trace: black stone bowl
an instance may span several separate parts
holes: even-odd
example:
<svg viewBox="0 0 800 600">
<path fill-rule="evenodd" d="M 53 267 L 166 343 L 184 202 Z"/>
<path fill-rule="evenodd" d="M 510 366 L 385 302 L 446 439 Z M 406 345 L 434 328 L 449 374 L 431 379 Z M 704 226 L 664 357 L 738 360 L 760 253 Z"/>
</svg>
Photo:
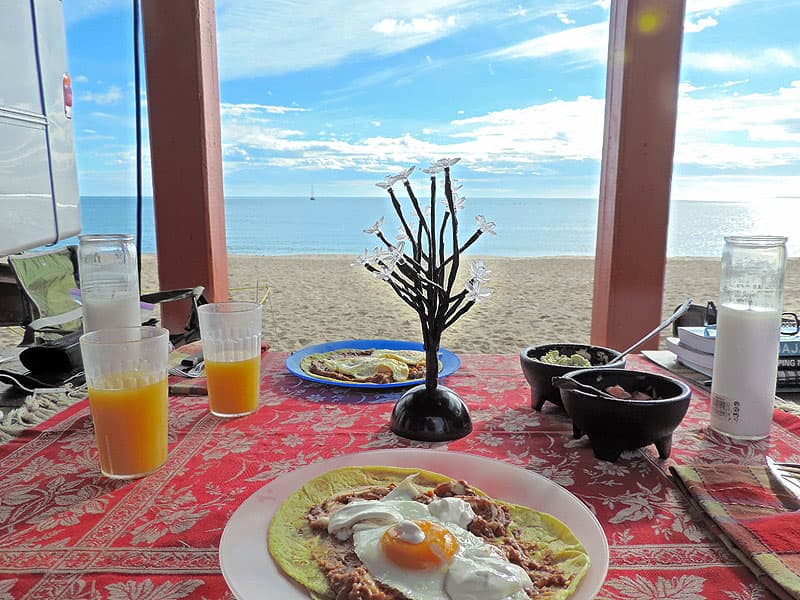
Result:
<svg viewBox="0 0 800 600">
<path fill-rule="evenodd" d="M 572 420 L 574 437 L 578 439 L 584 434 L 588 435 L 596 458 L 614 462 L 624 450 L 636 449 L 654 443 L 661 459 L 669 457 L 671 450 L 673 433 L 683 419 L 688 409 L 692 390 L 684 383 L 667 376 L 624 369 L 601 368 L 572 371 L 558 384 L 564 408 Z M 644 392 L 656 399 L 640 400 L 609 398 L 577 389 L 569 389 L 569 379 L 602 390 L 618 384 L 630 393 L 638 391 Z"/>
<path fill-rule="evenodd" d="M 529 347 L 523 350 L 520 355 L 520 360 L 523 373 L 531 388 L 531 404 L 535 410 L 540 411 L 546 401 L 550 402 L 559 406 L 563 406 L 559 391 L 552 383 L 552 377 L 563 376 L 582 367 L 556 365 L 538 360 L 549 351 L 556 350 L 563 355 L 571 355 L 578 351 L 585 351 L 588 355 L 592 367 L 625 367 L 625 358 L 616 360 L 620 353 L 608 348 L 583 344 L 562 343 L 560 344 L 549 344 Z"/>
</svg>

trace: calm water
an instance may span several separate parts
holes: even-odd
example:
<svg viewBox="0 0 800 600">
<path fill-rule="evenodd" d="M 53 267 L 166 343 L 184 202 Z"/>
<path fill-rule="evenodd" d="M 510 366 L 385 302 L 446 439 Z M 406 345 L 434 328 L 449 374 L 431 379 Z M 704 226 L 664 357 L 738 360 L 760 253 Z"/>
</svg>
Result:
<svg viewBox="0 0 800 600">
<path fill-rule="evenodd" d="M 382 216 L 386 217 L 383 230 L 392 239 L 400 227 L 388 198 L 320 198 L 314 199 L 291 197 L 233 197 L 226 199 L 227 240 L 230 253 L 238 254 L 271 255 L 310 254 L 359 254 L 378 245 L 378 240 L 362 232 Z M 499 256 L 593 256 L 596 236 L 597 201 L 589 199 L 498 199 L 469 199 L 459 221 L 463 242 L 475 229 L 475 216 L 480 213 L 496 223 L 497 236 L 484 235 L 472 248 L 472 253 Z M 675 201 L 671 206 L 668 256 L 721 256 L 724 236 L 735 234 L 764 234 L 789 236 L 789 256 L 800 256 L 800 235 L 796 235 L 792 217 L 800 204 L 798 199 L 767 200 L 757 205 L 744 203 Z M 90 233 L 135 233 L 135 197 L 82 197 L 83 232 Z M 156 252 L 152 199 L 147 199 L 144 204 L 142 248 L 145 253 Z M 77 243 L 74 238 L 64 243 Z"/>
</svg>

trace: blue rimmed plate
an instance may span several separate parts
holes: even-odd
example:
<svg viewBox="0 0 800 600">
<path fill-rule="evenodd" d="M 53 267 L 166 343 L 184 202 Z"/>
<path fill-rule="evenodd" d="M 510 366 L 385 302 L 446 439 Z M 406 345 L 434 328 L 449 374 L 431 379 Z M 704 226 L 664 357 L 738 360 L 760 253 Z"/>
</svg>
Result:
<svg viewBox="0 0 800 600">
<path fill-rule="evenodd" d="M 385 384 L 371 383 L 358 383 L 321 378 L 303 371 L 300 365 L 303 358 L 311 354 L 326 352 L 347 348 L 358 349 L 413 350 L 424 350 L 423 344 L 418 342 L 395 340 L 343 340 L 306 347 L 292 354 L 287 358 L 286 365 L 290 372 L 303 379 L 314 382 L 337 386 L 370 389 L 383 389 L 415 385 L 425 380 L 419 379 Z M 461 361 L 457 355 L 440 347 L 439 356 L 442 366 L 439 375 L 440 380 L 453 373 L 460 367 Z"/>
</svg>

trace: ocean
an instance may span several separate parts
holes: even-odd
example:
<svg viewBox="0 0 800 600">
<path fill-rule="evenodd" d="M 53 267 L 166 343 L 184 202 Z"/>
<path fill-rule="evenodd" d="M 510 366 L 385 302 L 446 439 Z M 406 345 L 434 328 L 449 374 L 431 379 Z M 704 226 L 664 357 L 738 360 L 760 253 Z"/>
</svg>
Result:
<svg viewBox="0 0 800 600">
<path fill-rule="evenodd" d="M 228 197 L 226 201 L 227 244 L 230 254 L 271 255 L 323 254 L 359 254 L 380 244 L 374 236 L 362 232 L 384 215 L 383 232 L 392 240 L 400 228 L 389 198 L 299 197 Z M 597 200 L 578 198 L 469 198 L 459 217 L 460 238 L 463 243 L 476 228 L 475 216 L 481 214 L 496 224 L 497 235 L 483 235 L 471 249 L 471 253 L 492 256 L 593 256 L 596 240 Z M 789 256 L 800 256 L 800 238 L 794 218 L 800 199 L 786 198 L 753 203 L 693 201 L 674 201 L 671 206 L 667 256 L 720 257 L 725 235 L 746 234 L 784 235 L 788 237 Z M 134 233 L 136 228 L 136 202 L 134 197 L 81 197 L 84 233 Z M 144 200 L 142 249 L 145 254 L 156 251 L 152 198 Z M 77 243 L 75 237 L 61 243 Z"/>
</svg>

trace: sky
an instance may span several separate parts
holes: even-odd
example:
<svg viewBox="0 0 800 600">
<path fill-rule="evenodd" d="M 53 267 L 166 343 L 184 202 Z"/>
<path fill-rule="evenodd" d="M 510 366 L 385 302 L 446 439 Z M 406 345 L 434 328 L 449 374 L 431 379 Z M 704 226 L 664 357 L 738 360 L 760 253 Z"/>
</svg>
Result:
<svg viewBox="0 0 800 600">
<path fill-rule="evenodd" d="M 226 196 L 304 196 L 312 189 L 317 196 L 377 196 L 376 182 L 407 167 L 424 167 L 440 157 L 462 157 L 455 171 L 467 195 L 478 197 L 598 197 L 602 141 L 610 0 L 413 0 L 409 2 L 309 0 L 216 0 Z M 688 200 L 757 200 L 800 196 L 800 0 L 687 0 L 681 68 L 672 198 Z M 75 97 L 74 122 L 80 192 L 84 195 L 135 195 L 134 77 L 131 0 L 64 0 L 69 60 Z M 150 193 L 149 168 L 145 174 L 145 193 Z"/>
</svg>

